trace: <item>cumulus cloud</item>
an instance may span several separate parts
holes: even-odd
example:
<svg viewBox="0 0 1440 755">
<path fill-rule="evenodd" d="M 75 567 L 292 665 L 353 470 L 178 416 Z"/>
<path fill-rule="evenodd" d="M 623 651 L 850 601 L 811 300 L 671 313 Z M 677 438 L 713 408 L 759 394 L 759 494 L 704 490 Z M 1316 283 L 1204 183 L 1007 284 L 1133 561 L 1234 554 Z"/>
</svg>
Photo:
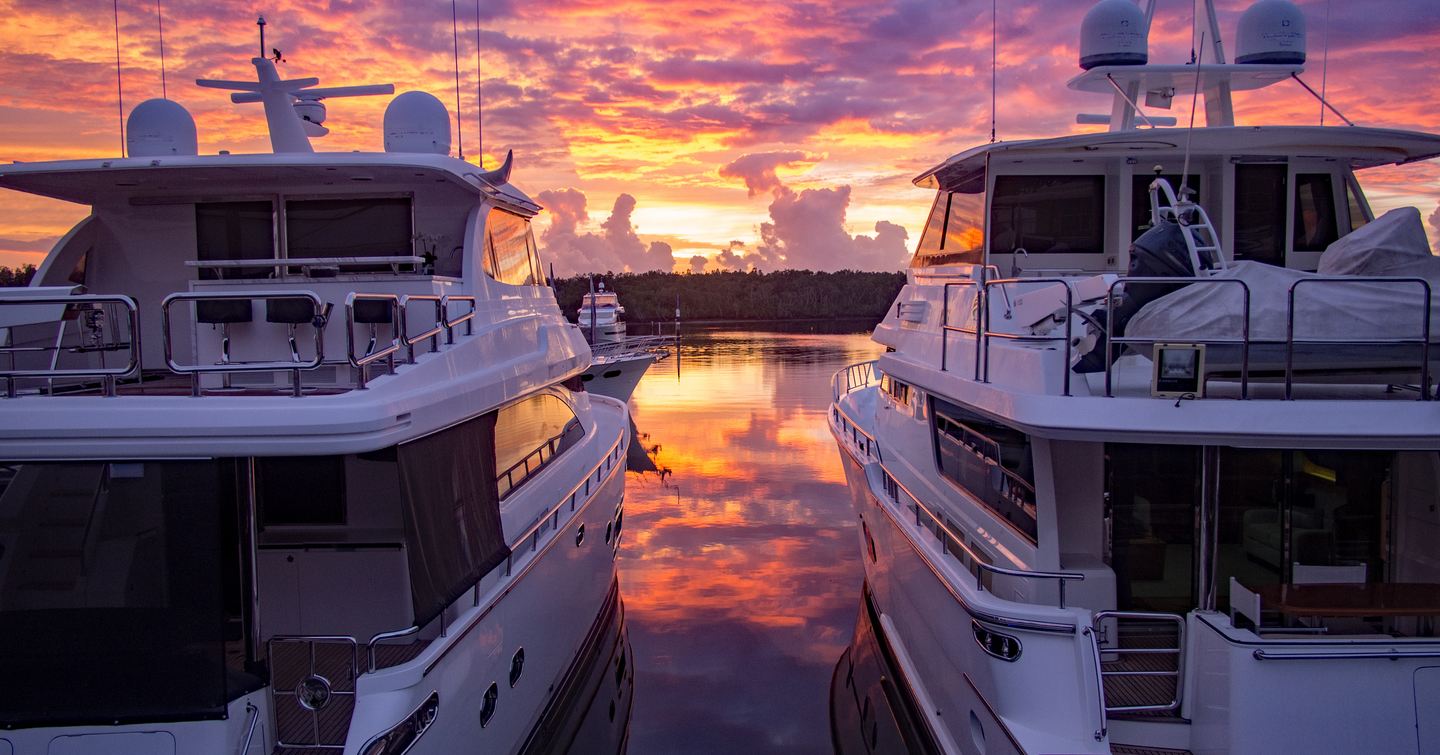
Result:
<svg viewBox="0 0 1440 755">
<path fill-rule="evenodd" d="M 742 179 L 751 198 L 781 188 L 783 184 L 776 174 L 777 168 L 801 164 L 813 163 L 821 159 L 800 151 L 778 151 L 746 154 L 721 167 L 718 172 L 722 177 Z"/>
<path fill-rule="evenodd" d="M 1440 202 L 1437 202 L 1436 208 L 1428 217 L 1428 221 L 1432 231 L 1432 237 L 1436 239 L 1432 243 L 1433 250 L 1436 254 L 1440 254 Z"/>
<path fill-rule="evenodd" d="M 688 262 L 688 266 L 689 272 L 697 274 L 704 272 L 708 263 L 706 256 L 697 254 L 691 256 Z"/>
<path fill-rule="evenodd" d="M 639 272 L 655 270 L 670 271 L 675 266 L 671 246 L 663 242 L 646 243 L 640 239 L 633 223 L 633 215 L 637 202 L 631 194 L 620 194 L 616 199 L 609 216 L 601 225 L 601 232 L 595 233 L 582 231 L 581 227 L 588 219 L 587 198 L 579 189 L 567 189 L 542 191 L 537 198 L 549 209 L 552 225 L 541 235 L 542 253 L 555 264 L 557 274 L 566 275 L 592 271 Z"/>
</svg>

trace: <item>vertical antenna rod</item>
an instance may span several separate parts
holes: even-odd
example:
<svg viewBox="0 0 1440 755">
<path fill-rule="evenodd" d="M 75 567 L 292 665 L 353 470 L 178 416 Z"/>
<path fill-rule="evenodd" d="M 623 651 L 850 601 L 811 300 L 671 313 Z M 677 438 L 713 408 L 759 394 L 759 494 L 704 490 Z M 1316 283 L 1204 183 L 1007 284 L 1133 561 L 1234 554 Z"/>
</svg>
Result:
<svg viewBox="0 0 1440 755">
<path fill-rule="evenodd" d="M 997 76 L 996 72 L 998 40 L 997 0 L 992 0 L 992 88 L 990 143 L 994 143 L 996 139 L 996 124 Z"/>
<path fill-rule="evenodd" d="M 119 113 L 121 157 L 126 157 L 125 124 L 124 119 L 123 96 L 120 49 L 118 0 L 112 0 L 113 11 L 114 15 L 117 83 L 117 106 Z"/>
<path fill-rule="evenodd" d="M 168 99 L 168 91 L 166 85 L 166 77 L 165 52 L 163 34 L 163 17 L 160 0 L 156 0 L 157 24 L 159 39 L 159 46 L 162 81 L 162 98 Z"/>
<path fill-rule="evenodd" d="M 480 28 L 481 13 L 480 0 L 476 0 L 476 19 L 474 32 L 475 36 L 477 85 L 477 163 L 483 169 L 483 81 L 481 73 Z"/>
<path fill-rule="evenodd" d="M 454 46 L 454 64 L 457 130 L 456 129 L 458 158 L 464 161 L 463 144 L 463 122 L 461 113 L 460 84 L 458 64 L 458 13 L 456 0 L 452 0 L 452 38 Z"/>
<path fill-rule="evenodd" d="M 1325 97 L 1328 79 L 1328 54 L 1331 8 L 1331 3 L 1327 0 L 1326 15 L 1324 38 L 1324 48 L 1322 68 L 1322 84 L 1320 92 L 1320 96 L 1321 104 L 1319 116 L 1319 125 L 1323 126 L 1325 121 L 1326 106 Z"/>
<path fill-rule="evenodd" d="M 262 14 L 257 20 L 257 25 L 259 28 L 259 53 L 258 57 L 263 58 L 268 57 L 265 45 L 265 38 L 264 40 L 266 22 Z"/>
</svg>

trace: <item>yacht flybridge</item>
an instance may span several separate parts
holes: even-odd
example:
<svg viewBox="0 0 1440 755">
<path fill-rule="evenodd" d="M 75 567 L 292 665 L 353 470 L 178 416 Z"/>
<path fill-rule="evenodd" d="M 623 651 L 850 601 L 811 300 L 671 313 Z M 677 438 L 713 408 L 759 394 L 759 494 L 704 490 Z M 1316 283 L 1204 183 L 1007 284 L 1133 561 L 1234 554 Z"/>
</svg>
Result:
<svg viewBox="0 0 1440 755">
<path fill-rule="evenodd" d="M 1303 87 L 1304 17 L 1288 1 L 1260 0 L 1241 17 L 1235 63 L 1227 60 L 1210 2 L 1200 4 L 1197 64 L 1149 65 L 1146 38 L 1154 8 L 1103 0 L 1085 18 L 1077 90 L 1112 95 L 1103 132 L 982 145 L 942 162 L 915 180 L 938 193 L 903 290 L 873 336 L 888 352 L 835 375 L 830 425 L 842 452 L 859 528 L 871 605 L 935 746 L 947 752 L 1432 752 L 1440 750 L 1440 562 L 1434 554 L 1440 531 L 1440 403 L 1436 397 L 1438 268 L 1413 207 L 1373 217 L 1356 173 L 1440 156 L 1440 135 L 1353 126 L 1236 126 L 1230 93 L 1273 85 Z M 1180 130 L 1152 113 L 1177 100 L 1197 100 L 1206 125 Z"/>
<path fill-rule="evenodd" d="M 576 654 L 602 632 L 613 597 L 629 421 L 623 403 L 584 392 L 578 377 L 590 363 L 590 350 L 547 288 L 529 221 L 540 208 L 509 182 L 511 161 L 490 172 L 449 156 L 449 121 L 443 104 L 424 92 L 401 93 L 385 111 L 385 152 L 313 152 L 328 98 L 391 92 L 392 87 L 318 89 L 315 79 L 280 80 L 272 61 L 258 57 L 255 82 L 199 82 L 236 91 L 233 102 L 263 102 L 274 154 L 197 155 L 194 120 L 174 101 L 143 102 L 129 118 L 129 157 L 0 166 L 0 187 L 92 206 L 92 213 L 58 242 L 29 287 L 0 294 L 0 679 L 0 753 L 364 753 L 520 752 L 573 671 Z"/>
</svg>

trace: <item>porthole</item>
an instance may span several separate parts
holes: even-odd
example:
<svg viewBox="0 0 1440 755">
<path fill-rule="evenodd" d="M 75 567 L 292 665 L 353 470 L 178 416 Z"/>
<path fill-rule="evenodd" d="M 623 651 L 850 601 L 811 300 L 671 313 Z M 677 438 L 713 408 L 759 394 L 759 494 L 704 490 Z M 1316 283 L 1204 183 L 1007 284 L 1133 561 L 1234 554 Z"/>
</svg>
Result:
<svg viewBox="0 0 1440 755">
<path fill-rule="evenodd" d="M 484 694 L 482 706 L 480 714 L 480 723 L 482 728 L 486 727 L 493 717 L 496 710 L 498 698 L 498 685 L 492 682 Z"/>
<path fill-rule="evenodd" d="M 518 649 L 512 658 L 512 662 L 509 675 L 509 686 L 514 689 L 522 674 L 525 660 L 525 653 L 523 647 Z"/>
<path fill-rule="evenodd" d="M 608 544 L 611 540 L 613 532 L 613 524 L 607 522 L 605 537 L 605 542 Z"/>
<path fill-rule="evenodd" d="M 585 534 L 585 527 L 583 523 L 577 528 L 575 539 L 575 543 L 578 548 L 583 542 Z"/>
<path fill-rule="evenodd" d="M 621 370 L 615 369 L 617 370 L 611 370 L 604 372 L 602 376 L 608 379 L 617 377 L 621 374 Z"/>
<path fill-rule="evenodd" d="M 582 375 L 580 379 L 583 382 L 589 382 L 595 380 L 595 375 L 588 373 Z"/>
</svg>

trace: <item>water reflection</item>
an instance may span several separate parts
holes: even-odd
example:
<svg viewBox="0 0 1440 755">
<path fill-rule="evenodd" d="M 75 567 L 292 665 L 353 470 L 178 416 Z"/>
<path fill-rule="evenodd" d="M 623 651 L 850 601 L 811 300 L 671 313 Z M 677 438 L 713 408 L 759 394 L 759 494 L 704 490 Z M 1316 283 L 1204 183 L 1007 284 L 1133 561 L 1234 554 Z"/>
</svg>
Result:
<svg viewBox="0 0 1440 755">
<path fill-rule="evenodd" d="M 869 755 L 873 753 L 937 753 L 941 750 L 934 744 L 921 713 L 906 690 L 896 684 L 904 677 L 898 673 L 898 664 L 887 644 L 867 592 L 863 594 L 852 640 L 835 666 L 830 689 L 831 729 L 836 755 Z"/>
<path fill-rule="evenodd" d="M 830 752 L 827 687 L 835 660 L 847 646 L 853 624 L 854 595 L 863 578 L 840 463 L 825 425 L 830 375 L 842 365 L 875 357 L 879 351 L 866 332 L 824 333 L 813 325 L 787 333 L 716 329 L 686 333 L 682 371 L 654 370 L 639 384 L 631 404 L 640 443 L 654 448 L 655 473 L 631 473 L 627 481 L 626 532 L 620 567 L 638 678 L 631 734 L 632 752 Z"/>
</svg>

